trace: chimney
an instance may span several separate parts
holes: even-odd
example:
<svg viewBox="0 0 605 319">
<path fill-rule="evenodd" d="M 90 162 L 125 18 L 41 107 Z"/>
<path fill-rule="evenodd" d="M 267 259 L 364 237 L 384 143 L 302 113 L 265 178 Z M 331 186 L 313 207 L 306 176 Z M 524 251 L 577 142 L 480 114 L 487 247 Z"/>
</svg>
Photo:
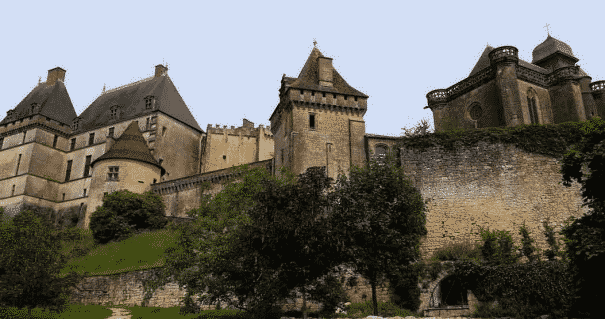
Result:
<svg viewBox="0 0 605 319">
<path fill-rule="evenodd" d="M 333 75 L 332 58 L 323 57 L 319 57 L 318 59 L 319 65 L 319 84 L 322 86 L 333 87 Z"/>
<path fill-rule="evenodd" d="M 160 64 L 155 66 L 155 77 L 159 77 L 165 75 L 167 72 L 168 68 Z"/>
<path fill-rule="evenodd" d="M 47 81 L 46 82 L 47 86 L 51 86 L 55 84 L 57 80 L 59 80 L 64 83 L 65 75 L 66 71 L 59 67 L 54 68 L 48 71 Z"/>
<path fill-rule="evenodd" d="M 243 127 L 255 128 L 254 127 L 254 123 L 246 119 L 243 119 Z"/>
</svg>

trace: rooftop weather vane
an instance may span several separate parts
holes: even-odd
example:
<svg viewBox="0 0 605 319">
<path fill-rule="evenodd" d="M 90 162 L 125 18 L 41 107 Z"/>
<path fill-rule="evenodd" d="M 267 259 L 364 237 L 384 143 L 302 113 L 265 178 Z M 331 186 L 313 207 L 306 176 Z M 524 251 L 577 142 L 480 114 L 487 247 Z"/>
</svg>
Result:
<svg viewBox="0 0 605 319">
<path fill-rule="evenodd" d="M 106 89 L 105 86 L 105 85 L 104 83 L 103 92 L 104 94 Z"/>
<path fill-rule="evenodd" d="M 545 27 L 547 28 L 547 32 L 549 36 L 549 29 L 548 28 L 549 24 L 545 24 L 547 25 Z"/>
</svg>

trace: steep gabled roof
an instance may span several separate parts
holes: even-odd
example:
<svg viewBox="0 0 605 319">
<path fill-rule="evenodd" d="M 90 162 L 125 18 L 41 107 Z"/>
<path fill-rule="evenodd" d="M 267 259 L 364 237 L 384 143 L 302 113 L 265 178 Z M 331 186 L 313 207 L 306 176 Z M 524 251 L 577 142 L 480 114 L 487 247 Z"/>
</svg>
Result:
<svg viewBox="0 0 605 319">
<path fill-rule="evenodd" d="M 319 86 L 319 74 L 318 76 L 319 65 L 318 58 L 324 55 L 316 48 L 314 48 L 309 56 L 300 73 L 297 79 L 293 81 L 290 85 L 291 88 L 305 89 L 337 93 L 368 98 L 368 96 L 352 87 L 345 81 L 335 68 L 333 68 L 333 87 Z"/>
<path fill-rule="evenodd" d="M 91 163 L 91 167 L 96 163 L 103 160 L 116 159 L 129 159 L 143 162 L 151 164 L 161 169 L 161 175 L 164 175 L 165 171 L 153 157 L 142 134 L 139 130 L 138 121 L 132 121 L 124 132 L 106 152 Z"/>
<path fill-rule="evenodd" d="M 117 89 L 107 91 L 99 96 L 80 116 L 80 122 L 78 131 L 87 131 L 106 126 L 110 118 L 110 111 L 111 107 L 116 105 L 120 106 L 124 116 L 119 120 L 125 120 L 138 117 L 146 111 L 145 97 L 152 95 L 156 100 L 156 110 L 159 110 L 196 129 L 203 132 L 196 121 L 171 80 L 167 74 L 162 76 L 152 77 L 133 83 Z"/>
<path fill-rule="evenodd" d="M 66 88 L 62 81 L 57 80 L 54 85 L 49 86 L 44 82 L 38 84 L 14 109 L 15 115 L 12 120 L 5 117 L 0 123 L 1 125 L 17 119 L 32 115 L 31 110 L 32 103 L 36 103 L 40 108 L 39 114 L 64 124 L 71 125 L 72 121 L 76 117 L 76 113 Z"/>
</svg>

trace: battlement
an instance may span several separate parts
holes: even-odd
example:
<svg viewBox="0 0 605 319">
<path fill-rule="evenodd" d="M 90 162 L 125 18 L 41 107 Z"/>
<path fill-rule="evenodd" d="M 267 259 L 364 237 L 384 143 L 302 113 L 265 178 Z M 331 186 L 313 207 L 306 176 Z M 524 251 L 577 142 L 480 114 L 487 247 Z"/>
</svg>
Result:
<svg viewBox="0 0 605 319">
<path fill-rule="evenodd" d="M 267 137 L 272 137 L 273 134 L 271 133 L 270 126 L 265 127 L 261 124 L 255 128 L 253 123 L 248 121 L 244 118 L 244 124 L 241 126 L 236 128 L 236 127 L 232 125 L 228 129 L 226 124 L 221 127 L 218 123 L 215 127 L 211 124 L 208 124 L 207 129 L 207 134 L 219 134 L 236 135 L 240 135 L 254 137 L 258 137 L 261 132 Z"/>
</svg>

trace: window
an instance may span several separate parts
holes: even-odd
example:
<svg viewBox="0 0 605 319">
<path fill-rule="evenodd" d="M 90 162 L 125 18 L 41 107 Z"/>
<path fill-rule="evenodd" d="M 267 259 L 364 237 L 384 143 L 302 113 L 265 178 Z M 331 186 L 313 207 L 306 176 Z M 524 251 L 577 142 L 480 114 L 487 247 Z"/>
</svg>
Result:
<svg viewBox="0 0 605 319">
<path fill-rule="evenodd" d="M 15 190 L 15 185 L 13 185 L 12 188 L 11 196 L 14 196 Z"/>
<path fill-rule="evenodd" d="M 72 125 L 72 129 L 75 131 L 78 130 L 79 124 L 79 119 L 76 118 L 73 123 Z"/>
<path fill-rule="evenodd" d="M 68 160 L 67 162 L 67 166 L 66 173 L 65 182 L 69 181 L 70 177 L 71 170 L 72 164 L 72 160 Z"/>
<path fill-rule="evenodd" d="M 162 136 L 164 136 L 166 131 L 166 127 L 163 127 L 162 134 Z"/>
<path fill-rule="evenodd" d="M 86 197 L 87 189 L 83 189 L 83 197 Z"/>
<path fill-rule="evenodd" d="M 104 192 L 104 197 L 106 197 L 108 193 L 109 192 Z"/>
<path fill-rule="evenodd" d="M 153 180 L 153 184 L 155 184 L 157 180 L 154 178 Z"/>
<path fill-rule="evenodd" d="M 482 111 L 481 106 L 477 103 L 473 103 L 470 108 L 469 113 L 472 120 L 477 120 L 481 117 L 482 113 Z"/>
<path fill-rule="evenodd" d="M 0 137 L 0 150 L 2 148 L 3 144 L 3 142 L 4 138 L 2 137 Z"/>
<path fill-rule="evenodd" d="M 300 90 L 300 94 L 303 95 L 304 95 L 304 90 Z"/>
<path fill-rule="evenodd" d="M 283 165 L 284 162 L 284 149 L 281 149 L 281 161 Z"/>
<path fill-rule="evenodd" d="M 26 135 L 27 131 L 25 131 L 23 137 L 22 144 L 25 143 Z"/>
<path fill-rule="evenodd" d="M 375 148 L 375 155 L 377 159 L 377 160 L 381 161 L 385 159 L 388 152 L 388 147 L 385 145 L 376 145 Z"/>
<path fill-rule="evenodd" d="M 162 165 L 163 159 L 159 159 L 159 165 Z"/>
<path fill-rule="evenodd" d="M 108 180 L 112 181 L 116 181 L 118 180 L 118 176 L 119 168 L 118 166 L 111 166 L 109 167 Z"/>
<path fill-rule="evenodd" d="M 155 103 L 154 103 L 155 101 L 153 96 L 149 96 L 145 98 L 145 101 L 146 109 L 154 109 Z"/>
<path fill-rule="evenodd" d="M 322 92 L 322 97 L 326 97 L 326 93 L 324 92 Z"/>
<path fill-rule="evenodd" d="M 315 96 L 315 92 L 313 90 L 312 92 L 312 96 Z"/>
<path fill-rule="evenodd" d="M 115 105 L 110 108 L 110 120 L 118 119 L 119 115 L 118 111 L 119 107 L 118 105 Z"/>
<path fill-rule="evenodd" d="M 345 94 L 344 96 L 344 100 L 347 100 L 347 96 Z"/>
<path fill-rule="evenodd" d="M 150 120 L 149 116 L 146 120 L 146 130 L 149 130 L 150 126 Z"/>
<path fill-rule="evenodd" d="M 354 100 L 357 101 L 358 99 L 358 97 L 354 97 Z"/>
<path fill-rule="evenodd" d="M 89 136 L 89 146 L 94 144 L 94 141 L 95 133 L 90 133 Z"/>
<path fill-rule="evenodd" d="M 22 157 L 22 154 L 19 154 L 18 159 L 17 166 L 16 170 L 15 175 L 17 175 L 19 170 L 21 157 Z"/>
<path fill-rule="evenodd" d="M 315 114 L 309 114 L 309 125 L 310 129 L 315 129 L 316 127 L 315 118 Z"/>
<path fill-rule="evenodd" d="M 86 155 L 86 160 L 85 165 L 83 177 L 88 177 L 90 172 L 90 168 L 91 158 L 93 156 L 89 155 L 87 157 Z"/>
<path fill-rule="evenodd" d="M 54 137 L 53 144 L 53 148 L 55 148 L 58 140 L 58 136 L 56 134 Z"/>
<path fill-rule="evenodd" d="M 107 134 L 111 137 L 115 136 L 114 135 L 114 127 L 110 127 L 109 130 L 109 134 Z"/>
<path fill-rule="evenodd" d="M 223 159 L 225 160 L 226 159 L 226 155 L 223 155 Z"/>
<path fill-rule="evenodd" d="M 529 98 L 531 97 L 527 97 L 529 113 L 530 113 L 530 118 L 531 124 L 535 124 L 539 123 L 538 120 L 537 110 L 536 105 L 535 97 Z"/>
<path fill-rule="evenodd" d="M 336 99 L 336 94 L 333 94 L 333 98 Z"/>
<path fill-rule="evenodd" d="M 73 138 L 71 140 L 71 144 L 70 149 L 72 152 L 75 148 L 76 140 L 76 138 Z"/>
</svg>

